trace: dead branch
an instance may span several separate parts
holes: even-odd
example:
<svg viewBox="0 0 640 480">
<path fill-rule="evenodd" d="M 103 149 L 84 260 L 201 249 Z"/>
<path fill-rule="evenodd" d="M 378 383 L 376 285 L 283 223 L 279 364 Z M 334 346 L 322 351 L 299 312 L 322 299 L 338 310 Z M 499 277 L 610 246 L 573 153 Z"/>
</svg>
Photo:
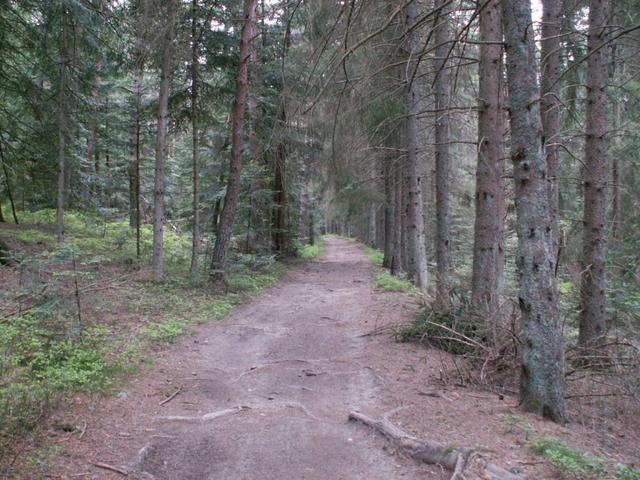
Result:
<svg viewBox="0 0 640 480">
<path fill-rule="evenodd" d="M 128 476 L 129 472 L 123 468 L 99 462 L 92 464 L 96 467 L 103 469 L 109 470 L 120 474 L 124 476 Z"/>
<path fill-rule="evenodd" d="M 452 472 L 451 480 L 471 479 L 464 473 L 479 469 L 477 478 L 492 480 L 524 480 L 525 477 L 511 472 L 498 466 L 488 463 L 480 454 L 478 450 L 466 448 L 446 446 L 420 440 L 408 434 L 390 422 L 386 416 L 379 420 L 375 420 L 359 412 L 350 412 L 349 420 L 359 422 L 375 430 L 389 440 L 402 454 L 421 462 L 434 465 L 438 465 Z"/>
<path fill-rule="evenodd" d="M 175 392 L 165 399 L 163 401 L 159 402 L 160 407 L 161 406 L 169 402 L 174 399 L 177 395 L 181 393 L 182 389 L 182 386 L 180 386 Z"/>
</svg>

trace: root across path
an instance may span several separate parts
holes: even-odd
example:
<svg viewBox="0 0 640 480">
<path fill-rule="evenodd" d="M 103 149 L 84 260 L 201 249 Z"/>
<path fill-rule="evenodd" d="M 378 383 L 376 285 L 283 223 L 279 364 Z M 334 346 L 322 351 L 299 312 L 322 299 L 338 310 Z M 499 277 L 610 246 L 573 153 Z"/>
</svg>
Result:
<svg viewBox="0 0 640 480">
<path fill-rule="evenodd" d="M 219 322 L 212 322 L 163 353 L 161 358 L 118 394 L 105 400 L 93 399 L 68 414 L 74 422 L 87 425 L 83 437 L 73 436 L 63 443 L 64 450 L 52 463 L 52 476 L 71 479 L 85 473 L 94 479 L 130 478 L 174 480 L 341 480 L 439 479 L 472 478 L 473 465 L 483 464 L 481 478 L 508 480 L 525 478 L 517 462 L 524 451 L 495 419 L 501 411 L 511 411 L 505 400 L 485 399 L 483 395 L 465 396 L 442 381 L 443 353 L 396 342 L 392 338 L 393 325 L 410 321 L 416 310 L 410 298 L 401 294 L 381 294 L 372 289 L 373 267 L 357 243 L 328 238 L 324 258 L 294 267 L 281 282 Z M 397 412 L 392 422 L 383 418 L 390 411 Z M 443 391 L 441 395 L 426 395 L 425 391 Z"/>
</svg>

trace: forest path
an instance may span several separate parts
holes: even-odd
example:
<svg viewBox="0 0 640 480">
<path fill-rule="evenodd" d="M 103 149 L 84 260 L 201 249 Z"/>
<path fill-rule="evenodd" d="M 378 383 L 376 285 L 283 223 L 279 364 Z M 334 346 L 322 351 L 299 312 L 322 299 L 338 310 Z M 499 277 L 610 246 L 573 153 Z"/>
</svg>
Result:
<svg viewBox="0 0 640 480">
<path fill-rule="evenodd" d="M 67 450 L 66 472 L 90 469 L 94 479 L 121 478 L 119 474 L 94 466 L 95 462 L 126 467 L 130 478 L 262 480 L 315 479 L 385 479 L 449 478 L 435 467 L 421 466 L 384 450 L 386 442 L 370 430 L 347 420 L 349 412 L 355 409 L 377 417 L 399 405 L 387 403 L 386 383 L 379 374 L 393 359 L 373 353 L 379 341 L 389 342 L 389 335 L 367 336 L 381 316 L 391 316 L 403 306 L 382 303 L 372 287 L 373 267 L 357 243 L 328 238 L 324 258 L 292 269 L 282 281 L 220 322 L 211 323 L 167 353 L 166 357 L 123 395 L 97 406 L 84 441 Z M 180 392 L 173 400 L 159 406 L 161 399 L 180 386 Z"/>
</svg>

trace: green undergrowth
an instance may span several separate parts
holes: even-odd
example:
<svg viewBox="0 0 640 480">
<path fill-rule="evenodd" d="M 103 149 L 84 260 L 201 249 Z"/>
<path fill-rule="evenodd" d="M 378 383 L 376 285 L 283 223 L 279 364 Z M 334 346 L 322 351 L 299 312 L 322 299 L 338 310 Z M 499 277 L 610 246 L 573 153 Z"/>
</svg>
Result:
<svg viewBox="0 0 640 480">
<path fill-rule="evenodd" d="M 123 375 L 132 373 L 149 362 L 148 352 L 174 342 L 180 337 L 192 332 L 194 326 L 226 316 L 239 304 L 276 282 L 283 274 L 285 267 L 275 262 L 262 272 L 237 271 L 228 276 L 229 293 L 213 293 L 208 284 L 195 287 L 185 280 L 168 280 L 164 282 L 138 281 L 121 290 L 118 305 L 111 299 L 95 299 L 95 308 L 103 311 L 101 317 L 108 325 L 92 325 L 97 320 L 98 313 L 87 307 L 82 325 L 77 326 L 73 310 L 59 304 L 49 303 L 0 324 L 0 450 L 7 447 L 10 441 L 36 428 L 42 416 L 72 393 L 79 392 L 109 393 L 124 380 Z M 108 317 L 104 318 L 104 311 L 109 312 Z"/>
<path fill-rule="evenodd" d="M 550 437 L 532 437 L 529 442 L 532 450 L 557 468 L 565 478 L 598 480 L 602 479 L 625 480 L 640 480 L 640 470 L 618 463 L 613 463 L 609 460 L 584 453 L 570 447 L 560 440 Z"/>
<path fill-rule="evenodd" d="M 384 255 L 383 251 L 368 246 L 364 246 L 365 253 L 367 254 L 372 264 L 373 264 L 379 267 L 382 267 Z"/>
<path fill-rule="evenodd" d="M 136 250 L 136 230 L 131 228 L 127 219 L 111 217 L 107 214 L 94 214 L 69 210 L 65 212 L 64 218 L 66 238 L 66 243 L 76 249 L 82 255 L 100 255 L 105 261 L 122 262 L 134 264 L 139 263 Z M 18 212 L 22 225 L 5 224 L 2 233 L 28 245 L 42 245 L 54 249 L 56 244 L 55 231 L 55 209 L 44 209 L 33 212 Z M 165 270 L 170 273 L 185 273 L 189 266 L 191 247 L 190 235 L 183 235 L 171 228 L 164 228 Z M 153 230 L 152 225 L 144 224 L 140 230 L 140 258 L 145 260 L 149 258 L 152 250 Z"/>
<path fill-rule="evenodd" d="M 15 252 L 19 262 L 11 274 L 16 282 L 8 289 L 0 289 L 0 469 L 3 458 L 16 440 L 31 432 L 36 432 L 44 417 L 54 408 L 64 404 L 77 393 L 112 394 L 120 390 L 130 374 L 153 363 L 153 351 L 161 350 L 181 337 L 192 333 L 196 326 L 228 315 L 234 308 L 279 280 L 287 268 L 270 256 L 247 255 L 235 253 L 230 257 L 225 290 L 215 289 L 204 276 L 195 282 L 184 273 L 189 267 L 190 236 L 170 233 L 165 238 L 166 257 L 172 265 L 163 281 L 157 282 L 139 274 L 135 260 L 135 244 L 131 244 L 131 230 L 127 223 L 109 222 L 100 228 L 91 217 L 71 213 L 66 216 L 69 241 L 58 248 L 52 230 L 49 211 L 21 215 L 21 221 L 42 223 L 34 228 L 3 226 L 2 235 L 26 245 L 44 244 L 49 248 L 32 251 L 20 248 Z M 121 243 L 110 238 L 122 227 Z"/>
<path fill-rule="evenodd" d="M 374 279 L 374 285 L 377 290 L 384 292 L 401 292 L 412 293 L 416 291 L 415 287 L 407 280 L 393 276 L 389 273 L 385 271 L 377 274 Z"/>
<path fill-rule="evenodd" d="M 525 434 L 527 443 L 533 452 L 543 458 L 557 469 L 563 478 L 575 480 L 640 480 L 640 470 L 603 458 L 591 455 L 573 448 L 557 438 L 536 435 L 534 427 L 525 421 L 520 415 L 510 414 L 500 415 L 503 421 L 513 427 L 519 427 Z"/>
<path fill-rule="evenodd" d="M 299 258 L 306 261 L 310 260 L 314 260 L 320 258 L 324 252 L 324 239 L 322 237 L 315 239 L 315 240 L 313 245 L 309 244 L 298 246 L 297 250 Z"/>
</svg>

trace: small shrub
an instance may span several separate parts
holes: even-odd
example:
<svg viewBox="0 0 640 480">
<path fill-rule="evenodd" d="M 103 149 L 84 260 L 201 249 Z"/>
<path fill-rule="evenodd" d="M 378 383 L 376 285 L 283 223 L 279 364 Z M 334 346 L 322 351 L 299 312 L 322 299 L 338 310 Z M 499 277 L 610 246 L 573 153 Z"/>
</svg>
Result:
<svg viewBox="0 0 640 480">
<path fill-rule="evenodd" d="M 306 260 L 312 260 L 317 258 L 321 255 L 322 251 L 321 247 L 317 242 L 313 245 L 307 244 L 301 247 L 298 251 L 298 255 L 301 259 Z"/>
<path fill-rule="evenodd" d="M 8 439 L 13 438 L 25 431 L 29 431 L 36 427 L 42 414 L 46 411 L 51 399 L 51 392 L 40 383 L 32 383 L 28 384 L 20 383 L 11 383 L 0 388 L 0 447 L 2 444 L 2 439 Z"/>
<path fill-rule="evenodd" d="M 374 282 L 375 288 L 384 292 L 412 292 L 416 290 L 411 283 L 404 279 L 393 276 L 385 271 L 376 275 Z"/>
<path fill-rule="evenodd" d="M 27 366 L 34 378 L 45 382 L 53 388 L 60 390 L 82 390 L 99 388 L 105 385 L 107 379 L 106 374 L 106 365 L 100 354 L 94 350 L 86 348 L 68 340 L 53 343 L 50 347 L 37 353 Z"/>
<path fill-rule="evenodd" d="M 144 329 L 144 333 L 146 337 L 154 341 L 161 342 L 171 343 L 178 337 L 182 335 L 186 332 L 187 326 L 185 322 L 174 319 L 169 319 L 162 322 L 147 325 Z"/>
<path fill-rule="evenodd" d="M 560 470 L 563 474 L 576 476 L 578 478 L 584 478 L 587 476 L 593 478 L 604 478 L 607 474 L 607 470 L 605 462 L 601 459 L 593 457 L 578 451 L 574 450 L 558 439 L 547 437 L 540 437 L 531 440 L 531 447 L 536 454 L 540 455 Z"/>
<path fill-rule="evenodd" d="M 615 480 L 640 480 L 640 470 L 625 466 L 626 465 L 618 464 L 615 467 Z"/>
</svg>

